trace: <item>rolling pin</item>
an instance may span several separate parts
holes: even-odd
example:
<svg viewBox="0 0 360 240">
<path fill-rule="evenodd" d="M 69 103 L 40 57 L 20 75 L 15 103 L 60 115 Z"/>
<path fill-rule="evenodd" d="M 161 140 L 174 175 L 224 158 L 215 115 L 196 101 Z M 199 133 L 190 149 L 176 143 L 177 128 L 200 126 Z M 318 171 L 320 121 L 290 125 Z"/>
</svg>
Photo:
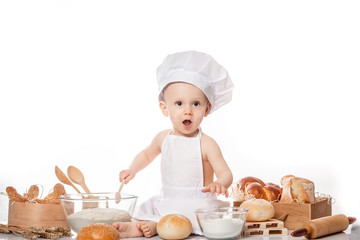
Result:
<svg viewBox="0 0 360 240">
<path fill-rule="evenodd" d="M 349 225 L 356 221 L 356 218 L 352 217 L 346 217 L 346 216 L 342 214 L 338 214 L 338 215 L 329 216 L 311 220 L 306 224 L 304 228 L 300 228 L 296 230 L 295 230 L 290 234 L 294 237 L 300 237 L 304 236 L 309 239 L 312 239 L 336 233 L 341 232 L 347 229 Z"/>
</svg>

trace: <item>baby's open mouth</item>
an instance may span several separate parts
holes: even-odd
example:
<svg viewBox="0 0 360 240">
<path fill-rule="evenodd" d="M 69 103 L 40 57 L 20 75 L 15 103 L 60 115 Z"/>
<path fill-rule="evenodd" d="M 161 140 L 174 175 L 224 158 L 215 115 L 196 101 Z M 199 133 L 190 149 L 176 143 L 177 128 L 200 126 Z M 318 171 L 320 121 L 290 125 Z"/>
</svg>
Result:
<svg viewBox="0 0 360 240">
<path fill-rule="evenodd" d="M 187 126 L 191 124 L 192 123 L 191 120 L 185 120 L 184 119 L 183 124 Z"/>
</svg>

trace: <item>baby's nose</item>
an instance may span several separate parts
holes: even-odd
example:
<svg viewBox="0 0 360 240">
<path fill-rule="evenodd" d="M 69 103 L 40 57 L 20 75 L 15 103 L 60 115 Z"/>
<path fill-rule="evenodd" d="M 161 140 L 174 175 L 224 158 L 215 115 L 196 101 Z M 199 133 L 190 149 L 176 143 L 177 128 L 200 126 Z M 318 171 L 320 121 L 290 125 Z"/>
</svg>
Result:
<svg viewBox="0 0 360 240">
<path fill-rule="evenodd" d="M 192 114 L 192 107 L 190 105 L 186 105 L 184 109 L 185 114 L 187 115 Z"/>
</svg>

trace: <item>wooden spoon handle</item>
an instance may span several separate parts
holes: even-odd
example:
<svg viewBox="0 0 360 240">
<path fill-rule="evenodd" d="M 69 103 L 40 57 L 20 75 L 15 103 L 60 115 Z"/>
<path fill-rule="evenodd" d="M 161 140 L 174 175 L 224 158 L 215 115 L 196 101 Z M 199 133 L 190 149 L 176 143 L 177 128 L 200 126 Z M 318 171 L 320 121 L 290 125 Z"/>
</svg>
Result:
<svg viewBox="0 0 360 240">
<path fill-rule="evenodd" d="M 83 189 L 84 189 L 86 193 L 91 193 L 91 191 L 90 191 L 85 183 L 82 183 L 81 185 Z"/>
<path fill-rule="evenodd" d="M 121 184 L 118 191 L 120 193 L 124 185 L 125 181 L 125 180 L 124 178 L 121 182 Z"/>
<path fill-rule="evenodd" d="M 121 195 L 120 193 L 124 185 L 125 181 L 125 180 L 124 178 L 121 182 L 121 184 L 119 188 L 118 192 L 115 193 L 115 201 L 117 205 L 120 201 Z"/>
<path fill-rule="evenodd" d="M 81 193 L 76 187 L 73 183 L 69 182 L 71 183 L 69 185 L 73 187 L 78 193 Z"/>
<path fill-rule="evenodd" d="M 306 228 L 301 228 L 294 230 L 291 234 L 291 236 L 296 237 L 300 237 L 305 236 L 308 232 Z"/>
</svg>

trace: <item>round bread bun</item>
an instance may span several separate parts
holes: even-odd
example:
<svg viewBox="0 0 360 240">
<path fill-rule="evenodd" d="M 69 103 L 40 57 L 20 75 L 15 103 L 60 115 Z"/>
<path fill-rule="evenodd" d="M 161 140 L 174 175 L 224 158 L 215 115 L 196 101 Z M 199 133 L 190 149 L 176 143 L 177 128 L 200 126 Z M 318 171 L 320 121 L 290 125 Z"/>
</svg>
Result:
<svg viewBox="0 0 360 240">
<path fill-rule="evenodd" d="M 188 237 L 191 233 L 192 231 L 192 225 L 189 219 L 186 217 L 182 215 L 178 214 L 169 214 L 161 218 L 157 225 L 157 232 L 160 237 L 164 239 L 184 239 Z"/>
<path fill-rule="evenodd" d="M 97 223 L 93 224 L 90 224 L 83 227 L 78 231 L 77 235 L 76 240 L 118 240 L 120 239 L 120 235 L 118 231 L 112 226 L 104 223 Z"/>
<path fill-rule="evenodd" d="M 263 199 L 249 199 L 251 200 L 247 200 L 240 205 L 240 208 L 244 208 L 248 209 L 248 211 L 246 219 L 248 221 L 266 221 L 274 217 L 275 214 L 275 210 L 271 203 Z"/>
</svg>

